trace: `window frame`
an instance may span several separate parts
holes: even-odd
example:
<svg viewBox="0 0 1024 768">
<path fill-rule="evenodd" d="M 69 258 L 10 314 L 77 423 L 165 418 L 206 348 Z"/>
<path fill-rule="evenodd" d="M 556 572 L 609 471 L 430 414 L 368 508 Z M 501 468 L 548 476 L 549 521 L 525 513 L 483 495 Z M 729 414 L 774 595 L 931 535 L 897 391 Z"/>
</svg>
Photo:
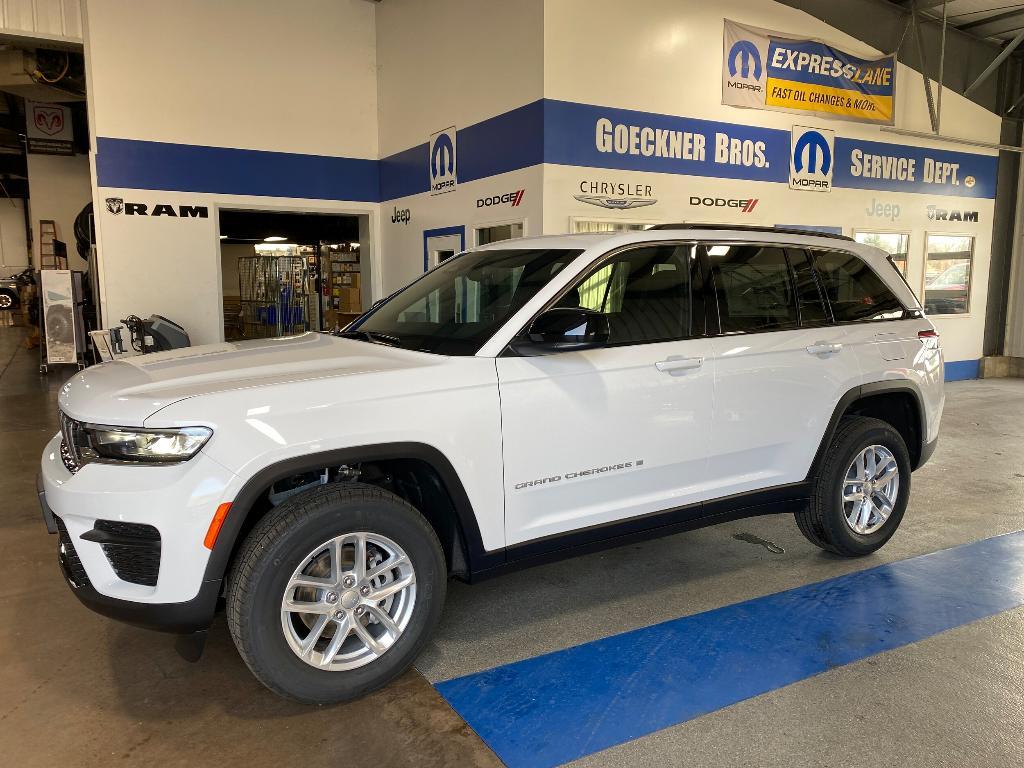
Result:
<svg viewBox="0 0 1024 768">
<path fill-rule="evenodd" d="M 706 256 L 697 258 L 706 262 L 700 266 L 705 276 L 706 331 L 706 336 L 731 337 L 747 334 L 781 333 L 807 329 L 851 325 L 858 326 L 867 323 L 897 322 L 912 319 L 919 319 L 922 315 L 921 311 L 907 307 L 894 290 L 893 293 L 903 310 L 900 317 L 868 320 L 853 320 L 837 321 L 830 301 L 823 287 L 821 277 L 815 263 L 814 254 L 818 252 L 832 253 L 837 252 L 858 258 L 866 264 L 869 269 L 876 271 L 861 255 L 847 248 L 821 245 L 812 245 L 800 244 L 789 241 L 781 242 L 766 242 L 754 240 L 724 239 L 694 241 L 695 245 L 740 245 L 768 247 L 775 247 L 783 249 L 803 250 L 808 253 L 819 291 L 830 319 L 828 323 L 808 325 L 799 322 L 795 328 L 748 331 L 722 334 L 716 288 L 714 281 L 710 259 Z M 790 265 L 790 278 L 794 283 L 795 292 L 795 278 Z M 714 321 L 715 333 L 710 329 Z M 879 278 L 887 285 L 886 281 L 879 274 Z M 958 317 L 962 315 L 950 315 L 950 317 Z"/>
<path fill-rule="evenodd" d="M 512 348 L 516 341 L 521 341 L 529 328 L 538 317 L 555 306 L 566 295 L 584 282 L 614 259 L 624 253 L 635 250 L 668 246 L 675 247 L 685 247 L 689 249 L 688 292 L 689 316 L 689 333 L 682 337 L 629 342 L 608 343 L 598 349 L 616 349 L 699 339 L 708 337 L 706 301 L 707 289 L 707 277 L 697 255 L 698 240 L 659 240 L 629 243 L 606 253 L 593 260 L 550 300 L 532 315 L 516 332 L 499 356 L 522 356 Z M 572 350 L 551 352 L 551 354 L 572 354 Z"/>
<path fill-rule="evenodd" d="M 976 264 L 977 236 L 971 233 L 930 230 L 925 230 L 924 235 L 923 259 L 922 265 L 920 303 L 922 307 L 926 307 L 926 295 L 927 287 L 926 283 L 929 248 L 928 242 L 931 236 L 961 237 L 970 239 L 971 243 L 970 270 L 971 281 L 968 287 L 967 293 L 968 309 L 963 313 L 929 313 L 927 317 L 933 317 L 946 319 L 955 318 L 968 318 L 972 316 L 974 285 L 974 268 Z"/>
<path fill-rule="evenodd" d="M 899 235 L 907 238 L 906 274 L 901 272 L 909 287 L 909 278 L 911 270 L 911 264 L 913 232 L 911 231 L 895 229 L 884 229 L 874 228 L 870 229 L 852 228 L 852 236 L 856 242 L 857 234 Z M 858 243 L 872 247 L 878 247 L 863 243 Z M 890 258 L 893 256 L 887 253 Z"/>
</svg>

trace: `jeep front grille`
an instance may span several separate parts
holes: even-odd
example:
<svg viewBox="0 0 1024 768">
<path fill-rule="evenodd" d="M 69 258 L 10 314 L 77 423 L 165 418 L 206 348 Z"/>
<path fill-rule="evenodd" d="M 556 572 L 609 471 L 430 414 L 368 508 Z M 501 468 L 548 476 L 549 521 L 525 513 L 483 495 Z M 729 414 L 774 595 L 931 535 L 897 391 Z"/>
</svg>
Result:
<svg viewBox="0 0 1024 768">
<path fill-rule="evenodd" d="M 62 461 L 69 472 L 76 473 L 81 465 L 79 450 L 80 442 L 84 437 L 81 423 L 69 417 L 61 411 L 59 415 L 62 438 L 60 449 Z"/>
</svg>

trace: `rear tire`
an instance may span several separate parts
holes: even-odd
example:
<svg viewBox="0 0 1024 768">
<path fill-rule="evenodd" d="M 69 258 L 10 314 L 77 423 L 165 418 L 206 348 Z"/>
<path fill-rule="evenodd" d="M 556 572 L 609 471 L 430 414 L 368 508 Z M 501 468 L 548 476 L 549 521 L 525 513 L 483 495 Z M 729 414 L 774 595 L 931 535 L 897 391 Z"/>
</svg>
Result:
<svg viewBox="0 0 1024 768">
<path fill-rule="evenodd" d="M 828 447 L 820 469 L 812 481 L 812 492 L 807 508 L 795 514 L 798 527 L 807 539 L 820 548 L 847 557 L 863 556 L 876 551 L 892 537 L 901 522 L 909 499 L 911 475 L 909 452 L 900 434 L 886 422 L 873 418 L 850 416 L 842 419 Z"/>
<path fill-rule="evenodd" d="M 356 698 L 386 685 L 409 667 L 430 638 L 439 621 L 445 597 L 447 564 L 433 528 L 416 509 L 390 492 L 357 482 L 324 486 L 286 501 L 263 518 L 248 536 L 234 562 L 227 595 L 227 620 L 236 648 L 252 672 L 269 690 L 302 703 L 329 704 Z"/>
</svg>

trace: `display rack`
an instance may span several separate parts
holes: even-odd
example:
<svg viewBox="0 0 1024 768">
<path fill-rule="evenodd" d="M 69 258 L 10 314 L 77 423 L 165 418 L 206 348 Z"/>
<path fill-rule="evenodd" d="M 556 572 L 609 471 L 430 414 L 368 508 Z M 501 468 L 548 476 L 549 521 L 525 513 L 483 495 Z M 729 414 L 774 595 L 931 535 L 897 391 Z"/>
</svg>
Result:
<svg viewBox="0 0 1024 768">
<path fill-rule="evenodd" d="M 245 338 L 266 338 L 299 333 L 309 329 L 309 290 L 306 258 L 292 249 L 282 253 L 264 254 L 242 257 L 238 259 L 241 316 L 240 320 L 242 333 Z"/>
</svg>

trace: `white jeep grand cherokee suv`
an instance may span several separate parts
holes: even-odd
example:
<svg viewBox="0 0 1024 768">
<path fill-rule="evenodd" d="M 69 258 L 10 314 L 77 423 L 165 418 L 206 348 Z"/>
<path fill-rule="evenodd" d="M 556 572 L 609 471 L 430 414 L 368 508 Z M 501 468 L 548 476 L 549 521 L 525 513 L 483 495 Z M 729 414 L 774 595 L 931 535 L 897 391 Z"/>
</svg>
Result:
<svg viewBox="0 0 1024 768">
<path fill-rule="evenodd" d="M 912 473 L 935 448 L 943 402 L 943 363 L 936 333 L 907 284 L 882 252 L 841 237 L 778 229 L 672 225 L 641 232 L 512 239 L 457 255 L 375 306 L 338 337 L 320 334 L 204 346 L 105 363 L 74 376 L 59 393 L 62 429 L 44 449 L 39 493 L 48 527 L 59 536 L 60 563 L 70 587 L 87 607 L 132 623 L 202 638 L 222 597 L 234 643 L 254 674 L 272 690 L 297 700 L 322 703 L 352 698 L 389 682 L 412 663 L 439 622 L 448 578 L 473 579 L 572 553 L 752 515 L 790 512 L 809 541 L 841 556 L 870 554 L 893 536 L 907 505 Z"/>
</svg>

